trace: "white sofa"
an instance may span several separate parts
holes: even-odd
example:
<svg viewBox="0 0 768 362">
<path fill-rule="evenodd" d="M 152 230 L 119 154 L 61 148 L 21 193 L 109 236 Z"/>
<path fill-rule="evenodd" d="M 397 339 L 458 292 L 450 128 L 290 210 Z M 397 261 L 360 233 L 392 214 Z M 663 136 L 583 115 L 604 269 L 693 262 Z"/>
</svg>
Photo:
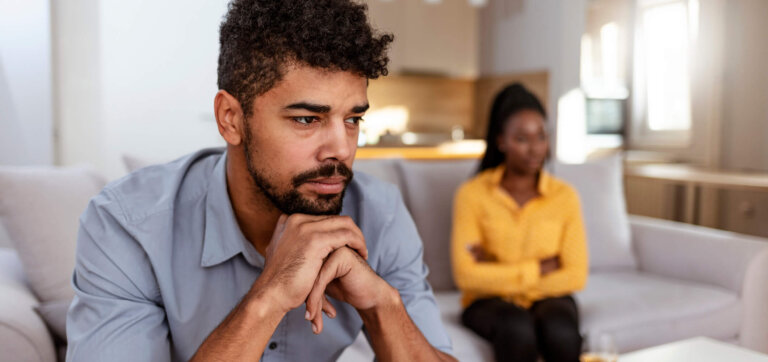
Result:
<svg viewBox="0 0 768 362">
<path fill-rule="evenodd" d="M 598 331 L 611 333 L 622 352 L 695 336 L 706 336 L 734 343 L 762 352 L 768 352 L 768 240 L 671 222 L 626 216 L 622 194 L 620 163 L 615 159 L 582 166 L 557 166 L 554 172 L 574 184 L 581 193 L 587 227 L 592 265 L 587 287 L 576 295 L 580 308 L 582 330 L 586 335 Z M 7 224 L 11 241 L 3 241 L 0 233 L 0 361 L 61 361 L 61 344 L 38 315 L 47 315 L 46 321 L 55 331 L 59 310 L 40 308 L 59 302 L 58 296 L 45 291 L 40 274 L 49 262 L 62 261 L 56 270 L 47 270 L 52 279 L 68 282 L 71 254 L 75 247 L 72 233 L 76 233 L 79 202 L 68 202 L 69 208 L 39 207 L 31 212 L 16 212 L 26 206 L 25 200 L 40 198 L 40 202 L 62 199 L 57 194 L 72 197 L 70 189 L 57 189 L 59 175 L 23 182 L 24 173 L 18 169 L 0 168 L 0 220 Z M 408 161 L 390 160 L 357 160 L 354 169 L 372 174 L 398 185 L 420 231 L 424 244 L 425 260 L 431 270 L 429 279 L 435 290 L 445 325 L 453 341 L 456 357 L 463 361 L 493 361 L 491 346 L 460 325 L 459 294 L 453 283 L 448 252 L 453 191 L 473 173 L 476 161 Z M 373 354 L 362 336 L 340 357 L 342 361 L 370 360 Z M 28 255 L 40 252 L 41 247 L 29 248 L 29 243 L 43 243 L 53 236 L 62 239 L 43 249 L 55 249 L 54 255 Z M 91 173 L 79 172 L 87 180 L 79 191 L 99 190 Z M 20 198 L 19 189 L 47 188 Z M 63 222 L 47 223 L 52 214 Z"/>
<path fill-rule="evenodd" d="M 574 185 L 580 193 L 588 236 L 591 264 L 587 287 L 575 295 L 579 305 L 582 333 L 587 336 L 606 332 L 612 335 L 621 353 L 696 336 L 705 336 L 737 344 L 758 351 L 768 353 L 768 239 L 759 238 L 667 221 L 627 215 L 623 196 L 621 160 L 618 155 L 583 165 L 553 165 L 553 173 Z M 473 175 L 478 161 L 408 161 L 390 160 L 358 160 L 354 168 L 377 176 L 399 186 L 424 242 L 425 261 L 430 268 L 429 280 L 435 291 L 445 325 L 452 339 L 456 357 L 463 361 L 493 361 L 491 346 L 461 325 L 460 293 L 455 290 L 449 261 L 452 197 L 458 185 Z M 362 335 L 342 356 L 341 361 L 371 360 L 372 352 Z"/>
</svg>

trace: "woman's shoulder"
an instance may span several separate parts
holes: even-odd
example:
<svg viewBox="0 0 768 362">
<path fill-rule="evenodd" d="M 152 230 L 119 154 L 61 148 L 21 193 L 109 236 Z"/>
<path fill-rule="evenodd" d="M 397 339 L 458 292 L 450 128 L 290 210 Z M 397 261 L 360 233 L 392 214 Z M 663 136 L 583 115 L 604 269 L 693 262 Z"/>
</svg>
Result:
<svg viewBox="0 0 768 362">
<path fill-rule="evenodd" d="M 470 204 L 481 203 L 490 195 L 490 191 L 492 188 L 492 170 L 485 170 L 475 175 L 461 184 L 457 189 L 454 196 L 455 201 L 463 205 Z"/>
<path fill-rule="evenodd" d="M 478 192 L 487 189 L 492 186 L 494 169 L 488 169 L 480 172 L 464 182 L 459 186 L 458 191 L 468 192 L 470 191 L 474 192 Z"/>
</svg>

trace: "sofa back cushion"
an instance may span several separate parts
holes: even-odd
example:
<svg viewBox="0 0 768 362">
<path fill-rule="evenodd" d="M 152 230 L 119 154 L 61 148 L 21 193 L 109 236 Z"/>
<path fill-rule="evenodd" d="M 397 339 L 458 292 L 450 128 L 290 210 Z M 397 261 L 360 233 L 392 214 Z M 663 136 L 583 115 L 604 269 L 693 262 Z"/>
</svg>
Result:
<svg viewBox="0 0 768 362">
<path fill-rule="evenodd" d="M 459 186 L 473 176 L 478 164 L 478 160 L 424 161 L 414 161 L 402 160 L 400 164 L 400 172 L 403 182 L 402 191 L 405 199 L 406 205 L 411 213 L 424 245 L 424 261 L 430 269 L 428 280 L 435 290 L 447 290 L 456 289 L 452 276 L 450 252 L 450 242 L 452 226 L 452 217 L 453 197 Z"/>
<path fill-rule="evenodd" d="M 13 246 L 11 243 L 10 238 L 8 235 L 4 225 L 4 223 L 0 218 L 0 248 L 13 248 Z"/>
<path fill-rule="evenodd" d="M 70 282 L 74 266 L 76 240 L 79 227 L 79 217 L 86 207 L 91 197 L 97 194 L 105 185 L 105 181 L 88 168 L 16 167 L 0 167 L 0 217 L 6 228 L 12 244 L 18 253 L 31 288 L 41 302 L 71 299 L 74 294 Z"/>
<path fill-rule="evenodd" d="M 636 262 L 632 251 L 630 227 L 624 198 L 622 160 L 619 153 L 611 156 L 580 164 L 567 164 L 557 163 L 553 165 L 555 175 L 569 183 L 576 188 L 580 196 L 583 216 L 587 235 L 590 259 L 590 270 L 594 271 L 605 270 L 628 270 L 636 268 Z"/>
<path fill-rule="evenodd" d="M 353 167 L 354 172 L 360 171 L 384 181 L 396 185 L 402 191 L 402 181 L 399 172 L 399 159 L 390 158 L 386 159 L 365 159 L 355 160 Z"/>
</svg>

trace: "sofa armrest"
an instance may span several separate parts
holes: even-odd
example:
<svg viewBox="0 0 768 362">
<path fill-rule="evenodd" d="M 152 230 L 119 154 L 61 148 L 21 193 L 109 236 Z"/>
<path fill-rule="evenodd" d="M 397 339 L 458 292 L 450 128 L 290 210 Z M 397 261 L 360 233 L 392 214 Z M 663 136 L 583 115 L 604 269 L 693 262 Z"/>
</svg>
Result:
<svg viewBox="0 0 768 362">
<path fill-rule="evenodd" d="M 651 273 L 668 277 L 719 286 L 732 291 L 741 297 L 743 304 L 742 326 L 739 338 L 743 346 L 763 352 L 768 352 L 768 276 L 768 239 L 756 237 L 669 221 L 631 215 L 630 220 L 634 247 L 639 269 Z"/>
<path fill-rule="evenodd" d="M 2 354 L 0 359 L 11 361 L 25 361 L 56 362 L 56 357 L 53 340 L 43 321 L 37 314 L 33 308 L 39 303 L 26 284 L 18 257 L 14 251 L 6 248 L 0 248 L 0 350 Z"/>
</svg>

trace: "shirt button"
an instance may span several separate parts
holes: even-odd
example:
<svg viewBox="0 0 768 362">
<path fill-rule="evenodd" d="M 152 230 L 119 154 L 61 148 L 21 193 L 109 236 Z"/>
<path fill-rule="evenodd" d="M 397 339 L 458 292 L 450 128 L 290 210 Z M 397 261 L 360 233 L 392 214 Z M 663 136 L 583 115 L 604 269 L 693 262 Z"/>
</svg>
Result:
<svg viewBox="0 0 768 362">
<path fill-rule="evenodd" d="M 278 345 L 277 344 L 276 342 L 273 342 L 269 344 L 268 348 L 271 350 L 272 350 L 276 349 Z"/>
</svg>

